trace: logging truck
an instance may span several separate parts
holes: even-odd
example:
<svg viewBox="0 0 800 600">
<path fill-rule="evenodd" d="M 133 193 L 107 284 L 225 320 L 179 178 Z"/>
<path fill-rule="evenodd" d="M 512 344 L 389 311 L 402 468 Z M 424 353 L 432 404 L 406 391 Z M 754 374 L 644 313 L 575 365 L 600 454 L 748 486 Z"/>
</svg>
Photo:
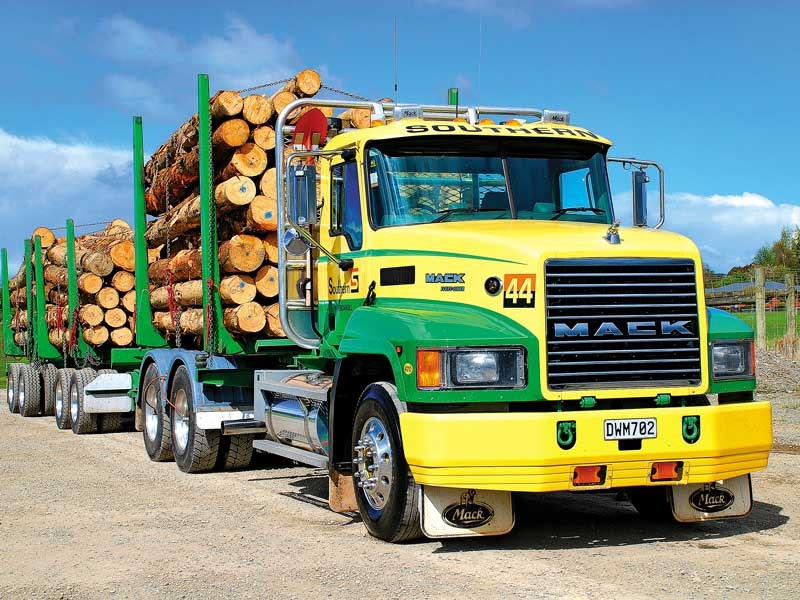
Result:
<svg viewBox="0 0 800 600">
<path fill-rule="evenodd" d="M 9 403 L 29 403 L 56 378 L 54 397 L 68 398 L 75 432 L 95 430 L 98 415 L 130 414 L 152 460 L 172 460 L 185 473 L 248 465 L 254 449 L 328 470 L 331 509 L 358 512 L 370 534 L 385 541 L 504 534 L 514 526 L 514 492 L 586 492 L 624 490 L 641 515 L 689 522 L 745 516 L 752 506 L 750 473 L 766 468 L 772 441 L 770 404 L 756 400 L 753 330 L 732 315 L 705 306 L 700 252 L 689 239 L 666 231 L 663 172 L 656 162 L 608 158 L 609 140 L 572 123 L 567 112 L 524 108 L 400 105 L 390 101 L 322 100 L 305 90 L 300 76 L 265 101 L 209 95 L 208 78 L 198 77 L 198 112 L 144 165 L 141 118 L 134 117 L 135 343 L 129 347 L 111 347 L 94 366 L 80 368 L 91 350 L 68 334 L 72 350 L 9 365 Z M 271 301 L 252 307 L 223 290 L 233 240 L 259 230 L 262 216 L 272 223 L 262 244 L 246 239 L 236 246 L 246 261 L 232 290 L 248 288 L 256 269 L 269 264 L 274 278 Z M 26 259 L 29 345 L 40 352 L 46 331 L 39 240 L 33 239 L 33 260 Z M 632 171 L 633 227 L 619 227 L 611 197 L 607 168 L 615 162 Z M 67 331 L 75 331 L 79 294 L 74 256 L 67 265 Z M 646 182 L 656 170 L 660 181 L 658 221 L 648 228 Z M 187 270 L 179 261 L 171 267 L 179 252 L 195 252 L 197 272 L 176 282 L 170 274 Z M 13 313 L 4 253 L 3 315 Z M 258 175 L 264 205 L 255 211 L 249 182 Z M 9 320 L 5 319 L 6 352 L 19 354 Z M 253 132 L 269 120 L 271 132 L 260 144 Z M 260 156 L 262 143 L 274 145 L 274 159 Z M 68 257 L 74 254 L 74 236 L 67 230 Z M 147 258 L 154 242 L 160 244 L 155 263 Z M 250 114 L 223 131 L 249 105 Z M 237 193 L 250 198 L 235 208 Z"/>
</svg>

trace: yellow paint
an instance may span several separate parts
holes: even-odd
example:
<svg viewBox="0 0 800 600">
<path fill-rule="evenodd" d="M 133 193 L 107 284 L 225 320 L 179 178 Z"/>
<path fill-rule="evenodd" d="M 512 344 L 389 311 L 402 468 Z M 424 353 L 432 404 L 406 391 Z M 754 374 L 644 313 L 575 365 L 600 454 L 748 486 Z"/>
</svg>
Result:
<svg viewBox="0 0 800 600">
<path fill-rule="evenodd" d="M 652 462 L 677 460 L 684 461 L 683 479 L 677 484 L 704 483 L 737 476 L 766 468 L 772 442 L 771 407 L 766 401 L 718 406 L 574 412 L 433 414 L 402 413 L 400 419 L 405 456 L 415 480 L 422 484 L 435 486 L 535 492 L 563 491 L 572 489 L 571 478 L 574 467 L 581 465 L 607 465 L 607 478 L 603 487 L 654 485 L 649 481 Z M 643 440 L 641 450 L 619 451 L 617 441 L 604 441 L 603 420 L 635 417 L 657 417 L 658 438 Z M 570 450 L 562 450 L 556 443 L 556 423 L 563 420 L 576 420 L 576 445 Z M 699 415 L 701 420 L 701 438 L 694 444 L 687 444 L 682 437 L 682 419 L 683 415 Z"/>
</svg>

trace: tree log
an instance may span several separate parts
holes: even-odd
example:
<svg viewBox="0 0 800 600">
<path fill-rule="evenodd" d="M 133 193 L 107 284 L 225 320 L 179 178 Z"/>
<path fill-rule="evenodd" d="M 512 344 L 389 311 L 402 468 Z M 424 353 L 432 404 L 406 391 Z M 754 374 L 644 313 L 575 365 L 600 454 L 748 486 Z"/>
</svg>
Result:
<svg viewBox="0 0 800 600">
<path fill-rule="evenodd" d="M 28 317 L 27 310 L 23 310 L 21 309 L 16 312 L 12 318 L 10 324 L 11 328 L 16 330 L 28 327 Z"/>
<path fill-rule="evenodd" d="M 134 233 L 133 229 L 128 222 L 122 219 L 114 219 L 105 228 L 102 235 L 105 237 L 113 238 L 123 240 L 133 241 L 134 237 Z"/>
<path fill-rule="evenodd" d="M 15 275 L 9 279 L 9 290 L 15 290 L 25 286 L 25 265 L 23 264 Z"/>
<path fill-rule="evenodd" d="M 294 93 L 284 90 L 280 90 L 274 94 L 270 99 L 272 103 L 273 108 L 276 115 L 280 115 L 283 110 L 292 102 L 298 99 Z M 289 117 L 290 119 L 300 112 L 296 109 Z"/>
<path fill-rule="evenodd" d="M 227 90 L 218 93 L 211 103 L 210 111 L 212 118 L 216 120 L 234 117 L 240 114 L 243 108 L 243 99 L 237 91 Z"/>
<path fill-rule="evenodd" d="M 37 227 L 33 232 L 31 239 L 35 242 L 35 238 L 39 236 L 42 250 L 46 250 L 55 243 L 56 238 L 53 232 L 49 228 L 45 227 Z"/>
<path fill-rule="evenodd" d="M 125 240 L 123 240 L 113 246 L 110 250 L 110 257 L 114 265 L 119 268 L 133 273 L 135 269 L 135 247 L 133 242 Z"/>
<path fill-rule="evenodd" d="M 145 235 L 146 241 L 150 247 L 164 244 L 167 240 L 168 233 L 173 238 L 200 227 L 200 195 L 192 195 L 173 207 L 170 211 L 163 216 L 148 223 Z"/>
<path fill-rule="evenodd" d="M 68 293 L 65 291 L 60 291 L 57 289 L 53 289 L 48 292 L 47 297 L 47 301 L 57 305 L 66 306 L 68 305 Z"/>
<path fill-rule="evenodd" d="M 132 314 L 135 312 L 136 300 L 136 290 L 131 290 L 123 295 L 121 301 L 122 306 L 127 312 Z"/>
<path fill-rule="evenodd" d="M 226 328 L 232 333 L 239 333 L 244 334 L 261 332 L 266 324 L 266 316 L 263 308 L 257 302 L 250 302 L 228 309 L 224 309 L 223 321 Z"/>
<path fill-rule="evenodd" d="M 181 250 L 171 259 L 161 259 L 152 264 L 148 269 L 148 275 L 150 282 L 160 285 L 166 285 L 167 279 L 167 267 L 170 270 L 173 283 L 195 279 L 202 277 L 202 256 L 200 250 Z"/>
<path fill-rule="evenodd" d="M 45 313 L 45 321 L 49 329 L 50 328 L 62 328 L 67 324 L 69 313 L 68 308 L 63 306 L 47 305 Z"/>
<path fill-rule="evenodd" d="M 14 340 L 15 344 L 21 348 L 25 348 L 27 345 L 28 337 L 27 332 L 20 331 L 14 334 Z"/>
<path fill-rule="evenodd" d="M 66 289 L 68 282 L 68 272 L 65 268 L 51 264 L 49 264 L 44 266 L 43 274 L 45 281 Z"/>
<path fill-rule="evenodd" d="M 212 135 L 212 144 L 215 151 L 222 152 L 230 151 L 246 143 L 250 135 L 250 128 L 247 122 L 242 119 L 231 119 L 221 123 L 214 131 Z"/>
<path fill-rule="evenodd" d="M 301 71 L 284 85 L 283 90 L 293 94 L 298 97 L 311 97 L 317 94 L 321 87 L 321 79 L 319 74 L 315 71 L 311 69 L 306 69 Z"/>
<path fill-rule="evenodd" d="M 135 277 L 133 273 L 126 271 L 118 271 L 112 276 L 111 283 L 112 287 L 121 293 L 125 293 L 133 289 L 135 285 Z"/>
<path fill-rule="evenodd" d="M 111 342 L 114 346 L 123 347 L 130 346 L 133 341 L 133 333 L 131 329 L 123 326 L 112 330 L 110 333 L 110 338 Z"/>
<path fill-rule="evenodd" d="M 256 195 L 256 186 L 252 179 L 241 175 L 237 175 L 218 184 L 215 188 L 215 201 L 217 206 L 221 206 L 227 204 L 235 206 L 244 206 L 250 203 Z"/>
<path fill-rule="evenodd" d="M 242 114 L 245 120 L 251 124 L 257 126 L 264 124 L 273 116 L 273 106 L 270 100 L 263 96 L 257 94 L 253 94 L 244 98 Z"/>
<path fill-rule="evenodd" d="M 163 245 L 160 245 L 155 248 L 147 248 L 148 258 L 148 265 L 153 263 L 160 258 Z"/>
<path fill-rule="evenodd" d="M 78 288 L 83 292 L 90 295 L 93 295 L 99 292 L 103 286 L 103 279 L 94 273 L 83 273 L 78 277 L 77 282 Z"/>
<path fill-rule="evenodd" d="M 277 203 L 275 200 L 262 195 L 257 195 L 253 200 L 248 207 L 246 213 L 246 222 L 249 229 L 256 232 L 273 231 L 277 230 Z"/>
<path fill-rule="evenodd" d="M 48 339 L 50 343 L 59 348 L 61 348 L 63 345 L 66 333 L 66 330 L 62 328 L 57 329 L 52 329 L 48 330 Z"/>
<path fill-rule="evenodd" d="M 203 325 L 204 321 L 203 314 L 203 310 L 199 308 L 189 308 L 184 310 L 180 313 L 179 322 L 182 333 L 187 334 L 201 335 L 203 332 Z M 154 312 L 153 317 L 153 323 L 154 327 L 160 330 L 174 332 L 175 329 L 170 312 Z"/>
<path fill-rule="evenodd" d="M 94 304 L 85 304 L 80 307 L 78 315 L 80 322 L 91 327 L 100 325 L 104 319 L 104 312 L 100 307 Z"/>
<path fill-rule="evenodd" d="M 26 288 L 22 287 L 14 290 L 10 294 L 10 302 L 12 306 L 26 306 Z"/>
<path fill-rule="evenodd" d="M 153 179 L 157 172 L 164 169 L 177 155 L 187 153 L 193 148 L 197 146 L 199 137 L 199 123 L 198 116 L 195 114 L 182 124 L 154 154 L 144 167 L 144 183 L 145 187 L 149 187 L 152 183 Z"/>
<path fill-rule="evenodd" d="M 258 271 L 255 277 L 255 285 L 259 293 L 266 298 L 272 298 L 277 296 L 279 284 L 278 275 L 278 270 L 275 266 L 269 265 L 263 265 Z"/>
<path fill-rule="evenodd" d="M 178 306 L 186 307 L 193 306 L 202 306 L 205 288 L 202 280 L 194 280 L 174 284 L 173 289 L 175 301 Z M 162 286 L 152 291 L 150 295 L 150 302 L 153 309 L 164 309 L 169 307 L 169 291 L 167 286 Z"/>
<path fill-rule="evenodd" d="M 276 174 L 275 168 L 270 168 L 265 171 L 259 182 L 259 187 L 261 194 L 273 200 L 277 203 Z"/>
<path fill-rule="evenodd" d="M 254 300 L 257 292 L 255 283 L 251 276 L 245 275 L 234 274 L 222 278 L 219 287 L 219 292 L 223 303 L 231 305 L 233 304 L 240 305 Z"/>
<path fill-rule="evenodd" d="M 274 150 L 276 142 L 276 135 L 274 129 L 269 126 L 265 125 L 252 130 L 252 141 L 264 150 L 269 151 Z"/>
<path fill-rule="evenodd" d="M 338 118 L 342 120 L 343 123 L 343 127 L 351 127 L 361 129 L 370 127 L 372 114 L 370 109 L 360 108 L 351 108 L 338 115 Z"/>
<path fill-rule="evenodd" d="M 95 295 L 96 303 L 104 309 L 108 310 L 115 308 L 119 305 L 119 293 L 112 287 L 104 287 Z"/>
<path fill-rule="evenodd" d="M 263 173 L 267 165 L 267 156 L 264 150 L 251 141 L 239 147 L 235 151 L 228 164 L 221 172 L 220 179 L 225 180 L 237 175 L 244 175 L 250 177 L 255 177 Z"/>
<path fill-rule="evenodd" d="M 263 244 L 265 249 L 266 257 L 269 262 L 273 264 L 278 264 L 278 254 L 277 233 L 271 232 L 266 235 L 263 240 Z"/>
<path fill-rule="evenodd" d="M 83 331 L 83 339 L 89 344 L 96 347 L 105 344 L 109 338 L 109 330 L 103 325 L 97 325 L 99 326 L 85 328 Z"/>
<path fill-rule="evenodd" d="M 262 240 L 252 235 L 236 235 L 229 240 L 222 242 L 219 246 L 218 257 L 221 270 L 228 273 L 247 273 L 255 271 L 263 263 L 265 256 L 265 251 Z"/>
<path fill-rule="evenodd" d="M 155 176 L 150 188 L 146 193 L 146 207 L 148 214 L 156 215 L 165 211 L 167 195 L 169 196 L 170 204 L 174 206 L 197 182 L 199 178 L 199 159 L 198 148 L 196 147 L 191 151 L 177 156 L 169 166 L 159 171 Z"/>
<path fill-rule="evenodd" d="M 264 309 L 266 317 L 266 324 L 264 332 L 276 337 L 286 337 L 285 332 L 281 325 L 279 311 L 279 303 L 274 303 Z"/>
<path fill-rule="evenodd" d="M 113 308 L 105 312 L 104 316 L 104 320 L 107 325 L 112 328 L 116 328 L 121 327 L 127 323 L 128 316 L 122 308 L 116 307 L 118 308 Z"/>
</svg>

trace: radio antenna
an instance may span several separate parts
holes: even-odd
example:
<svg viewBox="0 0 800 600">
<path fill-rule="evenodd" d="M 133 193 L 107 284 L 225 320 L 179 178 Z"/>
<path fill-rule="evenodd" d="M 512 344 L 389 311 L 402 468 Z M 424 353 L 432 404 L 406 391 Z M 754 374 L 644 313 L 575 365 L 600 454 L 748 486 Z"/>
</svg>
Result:
<svg viewBox="0 0 800 600">
<path fill-rule="evenodd" d="M 483 42 L 483 29 L 482 24 L 483 20 L 482 13 L 479 17 L 479 35 L 478 46 L 479 52 L 477 74 L 477 85 L 476 104 L 480 105 L 481 97 L 481 74 Z"/>
<path fill-rule="evenodd" d="M 397 103 L 398 101 L 398 47 L 397 24 L 397 17 L 394 15 L 393 22 L 394 53 L 394 102 Z"/>
</svg>

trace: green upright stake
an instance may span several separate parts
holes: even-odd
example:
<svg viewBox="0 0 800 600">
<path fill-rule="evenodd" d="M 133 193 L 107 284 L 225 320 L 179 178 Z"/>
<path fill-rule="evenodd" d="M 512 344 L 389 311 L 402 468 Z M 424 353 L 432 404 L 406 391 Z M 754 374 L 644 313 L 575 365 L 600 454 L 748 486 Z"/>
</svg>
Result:
<svg viewBox="0 0 800 600">
<path fill-rule="evenodd" d="M 77 312 L 79 308 L 79 301 L 77 279 L 77 270 L 75 246 L 74 223 L 72 219 L 68 219 L 66 223 L 67 255 L 67 263 L 68 281 L 67 285 L 68 297 L 68 324 L 67 335 L 71 335 L 74 327 L 77 334 L 77 340 L 76 357 L 83 358 L 87 357 L 88 347 L 80 332 L 76 322 Z"/>
<path fill-rule="evenodd" d="M 7 251 L 5 247 L 1 251 L 2 285 L 2 305 L 3 327 L 3 347 L 5 355 L 14 356 L 19 356 L 23 354 L 22 350 L 16 343 L 14 339 L 14 332 L 11 326 L 11 318 L 12 320 L 10 298 Z"/>
<path fill-rule="evenodd" d="M 209 85 L 208 74 L 198 74 L 199 151 L 200 169 L 201 234 L 202 273 L 204 285 L 203 303 L 204 315 L 204 349 L 210 353 L 234 354 L 243 352 L 243 346 L 234 339 L 224 326 L 222 305 L 219 293 L 220 272 L 217 251 L 216 209 L 212 193 L 211 119 L 209 103 Z M 210 281 L 213 289 L 209 295 L 207 287 Z M 208 323 L 212 323 L 212 331 L 208 331 Z"/>
<path fill-rule="evenodd" d="M 152 324 L 152 310 L 149 293 L 149 283 L 147 271 L 148 263 L 147 246 L 145 237 L 146 227 L 146 210 L 143 177 L 143 135 L 142 118 L 138 116 L 133 116 L 133 173 L 134 189 L 135 275 L 136 302 L 135 315 L 136 323 L 135 332 L 137 345 L 141 347 L 163 347 L 167 345 L 164 337 Z"/>
<path fill-rule="evenodd" d="M 49 360 L 56 360 L 62 358 L 61 350 L 53 345 L 49 339 L 46 318 L 46 308 L 45 285 L 43 270 L 41 239 L 37 234 L 34 243 L 34 260 L 36 295 L 36 314 L 34 334 L 36 340 L 35 344 L 39 358 Z"/>
</svg>

